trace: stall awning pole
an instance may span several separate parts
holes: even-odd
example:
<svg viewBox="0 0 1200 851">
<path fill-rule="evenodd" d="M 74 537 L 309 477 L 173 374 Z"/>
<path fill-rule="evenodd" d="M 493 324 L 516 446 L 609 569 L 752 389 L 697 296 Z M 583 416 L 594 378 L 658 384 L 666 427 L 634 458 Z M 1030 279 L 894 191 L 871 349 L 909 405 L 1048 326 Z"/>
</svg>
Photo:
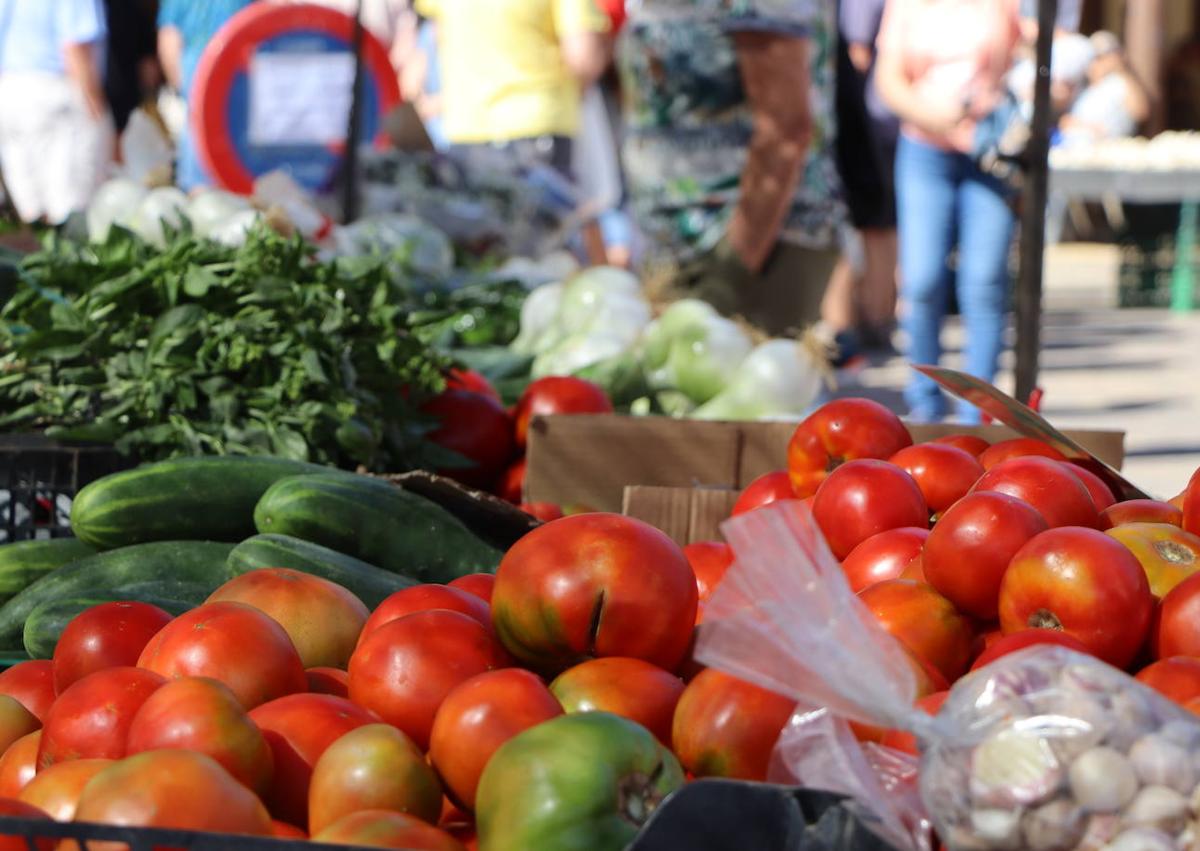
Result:
<svg viewBox="0 0 1200 851">
<path fill-rule="evenodd" d="M 1021 226 L 1019 274 L 1015 298 L 1016 345 L 1015 394 L 1017 399 L 1027 403 L 1037 385 L 1039 361 L 1045 238 L 1045 220 L 1048 184 L 1048 155 L 1051 124 L 1050 67 L 1058 0 L 1038 0 L 1038 34 L 1036 50 L 1037 73 L 1034 97 L 1034 111 L 1031 127 Z"/>
<path fill-rule="evenodd" d="M 363 0 L 358 0 L 356 8 L 352 43 L 355 61 L 354 85 L 348 123 L 346 145 L 343 164 L 343 224 L 349 224 L 355 221 L 359 216 L 358 167 L 363 104 L 364 64 L 363 50 L 364 50 Z"/>
</svg>

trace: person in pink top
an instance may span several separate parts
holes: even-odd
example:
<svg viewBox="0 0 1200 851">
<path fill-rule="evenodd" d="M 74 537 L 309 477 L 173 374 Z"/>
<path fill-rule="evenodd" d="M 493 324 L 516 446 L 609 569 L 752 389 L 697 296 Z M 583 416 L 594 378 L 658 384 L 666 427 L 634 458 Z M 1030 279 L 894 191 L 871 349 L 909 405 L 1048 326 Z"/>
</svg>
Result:
<svg viewBox="0 0 1200 851">
<path fill-rule="evenodd" d="M 881 97 L 902 122 L 895 171 L 903 316 L 900 323 L 907 339 L 907 357 L 914 363 L 937 363 L 941 354 L 940 335 L 950 283 L 954 280 L 965 327 L 965 369 L 988 382 L 994 380 L 1003 342 L 1008 284 L 1008 256 L 1015 223 L 1008 186 L 982 170 L 973 156 L 978 124 L 1006 103 L 1005 76 L 1011 66 L 1020 37 L 1019 0 L 888 0 L 878 41 L 876 83 Z M 945 399 L 934 382 L 916 374 L 905 393 L 911 419 L 934 422 L 945 416 Z M 963 422 L 978 423 L 980 412 L 963 402 L 957 413 Z"/>
</svg>

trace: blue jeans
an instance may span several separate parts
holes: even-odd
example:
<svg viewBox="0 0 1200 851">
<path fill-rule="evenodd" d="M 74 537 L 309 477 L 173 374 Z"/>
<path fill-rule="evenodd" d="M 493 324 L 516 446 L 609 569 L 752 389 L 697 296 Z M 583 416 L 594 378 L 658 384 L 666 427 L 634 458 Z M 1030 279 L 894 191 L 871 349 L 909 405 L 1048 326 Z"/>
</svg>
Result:
<svg viewBox="0 0 1200 851">
<path fill-rule="evenodd" d="M 895 176 L 897 200 L 901 294 L 905 306 L 901 325 L 908 340 L 908 359 L 915 364 L 937 364 L 941 354 L 940 334 L 952 275 L 956 278 L 957 294 L 965 332 L 965 368 L 968 373 L 990 382 L 995 378 L 1006 322 L 1009 250 L 1014 228 L 1014 215 L 1007 202 L 1007 188 L 984 173 L 965 155 L 941 150 L 902 136 L 898 147 Z M 913 420 L 936 421 L 944 417 L 946 400 L 935 382 L 915 372 L 904 394 Z M 959 401 L 958 416 L 963 422 L 978 423 L 981 413 L 970 404 Z M 957 247 L 956 273 L 950 269 L 950 256 Z"/>
</svg>

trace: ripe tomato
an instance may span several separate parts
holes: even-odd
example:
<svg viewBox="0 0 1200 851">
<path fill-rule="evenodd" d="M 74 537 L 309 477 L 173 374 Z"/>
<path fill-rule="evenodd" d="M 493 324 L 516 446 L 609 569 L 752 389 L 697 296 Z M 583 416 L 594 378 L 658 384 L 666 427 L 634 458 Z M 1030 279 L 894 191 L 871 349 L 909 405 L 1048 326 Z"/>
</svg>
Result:
<svg viewBox="0 0 1200 851">
<path fill-rule="evenodd" d="M 923 554 L 918 554 L 905 568 L 897 578 L 924 583 L 928 582 L 924 570 L 924 558 Z"/>
<path fill-rule="evenodd" d="M 1098 475 L 1079 463 L 1071 462 L 1063 462 L 1063 466 L 1078 478 L 1088 491 L 1097 510 L 1101 512 L 1115 503 L 1116 499 L 1109 485 Z"/>
<path fill-rule="evenodd" d="M 1163 523 L 1182 528 L 1182 511 L 1172 504 L 1149 499 L 1136 499 L 1116 503 L 1101 511 L 1101 528 L 1105 530 L 1129 523 Z"/>
<path fill-rule="evenodd" d="M 231 689 L 246 709 L 288 694 L 305 691 L 307 682 L 300 656 L 284 628 L 267 614 L 244 603 L 225 601 L 207 603 L 176 618 L 153 637 L 142 652 L 137 665 L 171 679 L 186 676 L 209 677 L 221 681 Z"/>
<path fill-rule="evenodd" d="M 99 773 L 115 763 L 114 759 L 78 759 L 49 766 L 39 771 L 18 795 L 18 799 L 36 807 L 57 821 L 68 822 L 73 820 L 79 799 L 87 783 Z"/>
<path fill-rule="evenodd" d="M 240 602 L 254 607 L 268 615 L 283 627 L 299 655 L 304 667 L 345 667 L 369 614 L 368 609 L 351 591 L 324 578 L 288 568 L 261 568 L 240 575 L 228 581 L 211 594 L 206 602 Z"/>
<path fill-rule="evenodd" d="M 258 794 L 265 792 L 273 774 L 272 753 L 261 731 L 250 719 L 232 691 L 217 680 L 194 677 L 185 677 L 170 682 L 160 688 L 145 701 L 134 717 L 128 731 L 125 754 L 130 755 L 154 750 L 179 749 L 206 754 L 217 762 L 236 779 Z"/>
<path fill-rule="evenodd" d="M 435 714 L 442 701 L 454 687 L 480 673 L 508 666 L 510 661 L 492 634 L 477 621 L 462 613 L 445 610 L 435 610 L 415 613 L 385 624 L 367 636 L 351 658 L 349 670 L 350 696 L 354 702 L 378 714 L 381 719 L 400 728 L 423 749 L 427 749 Z"/>
<path fill-rule="evenodd" d="M 272 836 L 276 838 L 287 839 L 299 839 L 303 840 L 308 839 L 308 834 L 299 828 L 281 821 L 276 820 L 272 820 Z"/>
<path fill-rule="evenodd" d="M 489 606 L 487 618 L 485 625 L 490 625 L 491 620 L 490 611 L 490 604 L 495 582 L 495 574 L 485 573 L 476 573 L 460 577 L 448 583 L 449 587 L 455 588 L 466 592 L 481 599 Z"/>
<path fill-rule="evenodd" d="M 573 377 L 546 377 L 534 381 L 526 389 L 515 407 L 515 433 L 517 446 L 523 448 L 527 445 L 529 425 L 533 417 L 540 415 L 612 413 L 613 409 L 611 401 L 603 389 L 592 382 Z"/>
<path fill-rule="evenodd" d="M 563 507 L 547 502 L 536 502 L 528 503 L 522 502 L 518 507 L 524 512 L 543 522 L 549 522 L 555 520 L 560 519 L 567 514 Z M 586 509 L 585 511 L 569 512 L 571 513 L 586 513 Z"/>
<path fill-rule="evenodd" d="M 58 694 L 86 675 L 109 667 L 134 666 L 147 642 L 171 620 L 171 615 L 158 607 L 140 602 L 121 601 L 101 604 L 86 610 L 70 621 L 62 632 L 53 654 L 55 688 Z"/>
<path fill-rule="evenodd" d="M 931 664 L 949 682 L 956 680 L 966 669 L 969 664 L 974 636 L 970 622 L 957 612 L 952 604 L 930 585 L 897 579 L 875 584 L 860 593 L 859 598 L 876 617 L 887 632 L 908 647 L 915 655 Z"/>
<path fill-rule="evenodd" d="M 670 748 L 672 724 L 675 708 L 684 689 L 684 682 L 678 677 L 638 658 L 609 657 L 585 662 L 562 673 L 551 683 L 550 690 L 568 712 L 605 711 L 633 720 L 652 732 L 666 747 Z"/>
<path fill-rule="evenodd" d="M 51 838 L 37 838 L 32 847 L 23 836 L 10 834 L 0 834 L 0 851 L 30 851 L 31 847 L 38 851 L 54 851 L 56 844 L 60 848 L 64 847 Z M 6 798 L 0 798 L 0 816 L 37 820 L 50 820 L 48 815 L 44 813 L 36 807 L 18 800 Z"/>
<path fill-rule="evenodd" d="M 1018 457 L 1043 457 L 1058 461 L 1066 461 L 1066 456 L 1058 450 L 1043 441 L 1034 438 L 1020 437 L 997 442 L 990 446 L 979 455 L 979 461 L 985 470 L 989 470 L 1003 462 Z"/>
<path fill-rule="evenodd" d="M 315 835 L 351 812 L 380 809 L 406 813 L 426 822 L 435 823 L 441 813 L 443 797 L 441 783 L 420 749 L 399 730 L 387 724 L 369 724 L 348 732 L 329 746 L 315 764 L 309 789 L 309 832 Z"/>
<path fill-rule="evenodd" d="M 457 612 L 472 618 L 489 630 L 491 629 L 491 612 L 487 602 L 461 588 L 437 584 L 423 584 L 404 588 L 391 594 L 377 606 L 362 629 L 358 641 L 358 646 L 362 645 L 371 634 L 384 625 L 405 616 L 419 612 L 442 609 Z"/>
<path fill-rule="evenodd" d="M 76 682 L 60 695 L 49 711 L 39 744 L 38 763 L 39 771 L 59 762 L 85 758 L 119 759 L 125 755 L 127 735 L 135 715 L 144 702 L 167 681 L 156 673 L 139 668 L 117 667 L 96 672 Z"/>
<path fill-rule="evenodd" d="M 788 471 L 774 471 L 759 476 L 743 489 L 732 510 L 731 516 L 736 516 L 764 506 L 778 500 L 796 498 Z"/>
<path fill-rule="evenodd" d="M 695 575 L 699 601 L 704 602 L 710 597 L 733 561 L 734 557 L 732 550 L 727 543 L 714 541 L 693 542 L 683 547 L 683 551 Z"/>
<path fill-rule="evenodd" d="M 1175 656 L 1165 658 L 1155 662 L 1140 671 L 1134 678 L 1182 706 L 1200 696 L 1200 659 L 1188 656 Z"/>
<path fill-rule="evenodd" d="M 1153 656 L 1156 660 L 1179 655 L 1200 657 L 1200 572 L 1190 576 L 1174 587 L 1162 600 L 1154 622 L 1151 636 Z"/>
<path fill-rule="evenodd" d="M 293 694 L 262 704 L 250 712 L 250 719 L 259 727 L 272 751 L 274 771 L 269 791 L 264 799 L 274 817 L 297 826 L 308 824 L 308 792 L 314 766 L 329 746 L 349 731 L 380 721 L 373 713 L 347 700 L 328 695 L 308 694 Z"/>
<path fill-rule="evenodd" d="M 814 494 L 831 471 L 844 462 L 859 459 L 887 459 L 912 443 L 912 438 L 902 422 L 894 413 L 878 403 L 867 399 L 842 399 L 826 403 L 800 423 L 789 442 L 787 451 L 788 469 L 795 495 L 801 499 Z"/>
<path fill-rule="evenodd" d="M 465 681 L 451 691 L 437 711 L 430 740 L 429 757 L 446 784 L 448 794 L 460 805 L 468 810 L 474 809 L 476 789 L 484 767 L 498 748 L 515 735 L 540 723 L 563 714 L 563 707 L 537 676 L 530 672 L 514 668 L 480 674 Z"/>
<path fill-rule="evenodd" d="M 498 570 L 491 607 L 497 635 L 513 655 L 534 669 L 554 674 L 589 657 L 632 655 L 672 671 L 684 658 L 695 622 L 698 594 L 695 575 L 680 547 L 663 533 L 641 521 L 614 514 L 595 513 L 572 516 L 546 524 L 525 535 L 505 555 Z"/>
<path fill-rule="evenodd" d="M 489 380 L 482 374 L 475 370 L 462 368 L 451 368 L 446 377 L 446 385 L 448 389 L 461 390 L 472 392 L 486 396 L 500 403 L 501 398 L 498 392 Z"/>
<path fill-rule="evenodd" d="M 792 714 L 795 701 L 738 679 L 715 669 L 706 669 L 696 676 L 686 687 L 677 704 L 672 727 L 673 748 L 683 767 L 695 777 L 715 776 L 755 781 L 765 781 L 771 753 L 780 734 Z"/>
<path fill-rule="evenodd" d="M 44 723 L 46 714 L 56 698 L 54 667 L 52 660 L 33 660 L 19 663 L 0 673 L 0 695 L 7 695 L 13 697 Z"/>
<path fill-rule="evenodd" d="M 856 593 L 879 582 L 899 578 L 906 568 L 920 555 L 930 533 L 927 529 L 914 527 L 904 527 L 885 531 L 872 536 L 855 547 L 842 562 L 842 568 L 852 590 Z"/>
<path fill-rule="evenodd" d="M 115 823 L 132 827 L 158 827 L 268 836 L 272 835 L 272 822 L 263 805 L 255 795 L 232 777 L 212 759 L 204 755 L 180 750 L 164 750 L 144 753 L 121 760 L 102 771 L 84 789 L 78 803 L 75 819 L 86 822 Z"/>
<path fill-rule="evenodd" d="M 341 669 L 326 667 L 308 668 L 305 673 L 308 685 L 308 693 L 325 694 L 348 699 L 348 673 Z"/>
<path fill-rule="evenodd" d="M 355 846 L 366 846 L 407 851 L 465 851 L 464 846 L 446 832 L 411 816 L 388 810 L 379 809 L 361 811 L 349 814 L 312 837 L 313 842 Z"/>
<path fill-rule="evenodd" d="M 983 491 L 969 494 L 949 509 L 935 525 L 927 540 L 922 558 L 925 579 L 961 611 L 978 618 L 990 620 L 997 618 L 1001 581 L 1013 556 L 1028 540 L 1047 529 L 1045 521 L 1037 511 L 1022 500 L 999 492 Z"/>
<path fill-rule="evenodd" d="M 813 503 L 812 512 L 836 559 L 844 560 L 856 546 L 874 535 L 887 530 L 906 527 L 928 528 L 928 509 L 918 486 L 906 472 L 893 464 L 876 460 L 854 460 L 840 466 L 824 480 Z"/>
<path fill-rule="evenodd" d="M 1173 525 L 1154 523 L 1130 523 L 1110 529 L 1106 533 L 1126 546 L 1139 561 L 1146 573 L 1152 593 L 1156 597 L 1161 598 L 1180 582 L 1200 569 L 1200 537 Z"/>
<path fill-rule="evenodd" d="M 522 456 L 511 464 L 503 473 L 496 486 L 496 495 L 507 501 L 518 505 L 523 502 L 523 492 L 527 463 L 526 458 Z"/>
<path fill-rule="evenodd" d="M 989 442 L 983 438 L 976 435 L 966 434 L 952 434 L 933 439 L 929 442 L 950 445 L 962 449 L 977 458 L 990 447 Z"/>
<path fill-rule="evenodd" d="M 1078 639 L 1067 633 L 1052 629 L 1025 629 L 1007 635 L 1003 635 L 987 646 L 972 664 L 971 671 L 976 670 L 1004 656 L 1034 645 L 1053 645 L 1065 647 L 1080 653 L 1091 654 L 1090 649 Z"/>
<path fill-rule="evenodd" d="M 440 420 L 440 425 L 425 437 L 430 442 L 461 455 L 468 462 L 468 466 L 443 469 L 436 471 L 469 486 L 488 488 L 504 470 L 514 454 L 513 423 L 501 403 L 487 396 L 463 390 L 448 389 L 422 405 L 421 412 Z"/>
<path fill-rule="evenodd" d="M 890 457 L 889 461 L 907 472 L 916 481 L 931 514 L 940 515 L 968 492 L 985 470 L 970 452 L 946 444 L 926 443 L 907 447 Z"/>
<path fill-rule="evenodd" d="M 1191 477 L 1186 488 L 1177 499 L 1182 512 L 1184 530 L 1200 535 L 1200 468 Z"/>
<path fill-rule="evenodd" d="M 5 751 L 20 739 L 36 731 L 41 727 L 41 723 L 33 714 L 14 698 L 6 695 L 0 695 L 0 752 Z"/>
<path fill-rule="evenodd" d="M 40 728 L 20 738 L 10 745 L 0 757 L 0 798 L 15 798 L 36 773 L 37 767 L 37 755 L 41 734 Z"/>
<path fill-rule="evenodd" d="M 1139 652 L 1149 627 L 1154 605 L 1146 575 L 1135 557 L 1120 543 L 1096 529 L 1064 527 L 1051 529 L 1032 538 L 1014 556 L 1001 584 L 999 615 L 1002 629 L 1008 634 L 1030 628 L 1060 629 L 1080 640 L 1097 658 L 1124 669 Z"/>
<path fill-rule="evenodd" d="M 880 741 L 881 745 L 915 756 L 919 756 L 919 750 L 916 738 L 913 734 L 903 730 L 893 729 L 885 732 Z M 949 696 L 949 690 L 942 690 L 919 698 L 915 701 L 914 706 L 929 715 L 933 716 L 937 714 Z"/>
<path fill-rule="evenodd" d="M 975 485 L 973 492 L 993 491 L 1007 494 L 1025 501 L 1040 513 L 1050 529 L 1062 526 L 1082 526 L 1095 529 L 1099 523 L 1099 514 L 1088 490 L 1073 472 L 1057 462 L 1043 457 L 1027 456 L 1004 461 L 989 470 Z"/>
</svg>

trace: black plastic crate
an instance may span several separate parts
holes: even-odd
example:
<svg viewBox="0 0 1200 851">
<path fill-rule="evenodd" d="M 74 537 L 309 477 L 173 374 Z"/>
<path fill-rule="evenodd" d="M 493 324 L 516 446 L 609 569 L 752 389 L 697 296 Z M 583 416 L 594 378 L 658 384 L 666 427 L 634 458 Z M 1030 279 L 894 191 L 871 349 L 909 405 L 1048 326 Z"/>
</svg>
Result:
<svg viewBox="0 0 1200 851">
<path fill-rule="evenodd" d="M 83 486 L 108 474 L 132 467 L 135 462 L 107 446 L 63 444 L 36 434 L 0 435 L 0 544 L 34 539 L 64 537 L 71 535 L 69 520 L 71 500 Z"/>
</svg>

